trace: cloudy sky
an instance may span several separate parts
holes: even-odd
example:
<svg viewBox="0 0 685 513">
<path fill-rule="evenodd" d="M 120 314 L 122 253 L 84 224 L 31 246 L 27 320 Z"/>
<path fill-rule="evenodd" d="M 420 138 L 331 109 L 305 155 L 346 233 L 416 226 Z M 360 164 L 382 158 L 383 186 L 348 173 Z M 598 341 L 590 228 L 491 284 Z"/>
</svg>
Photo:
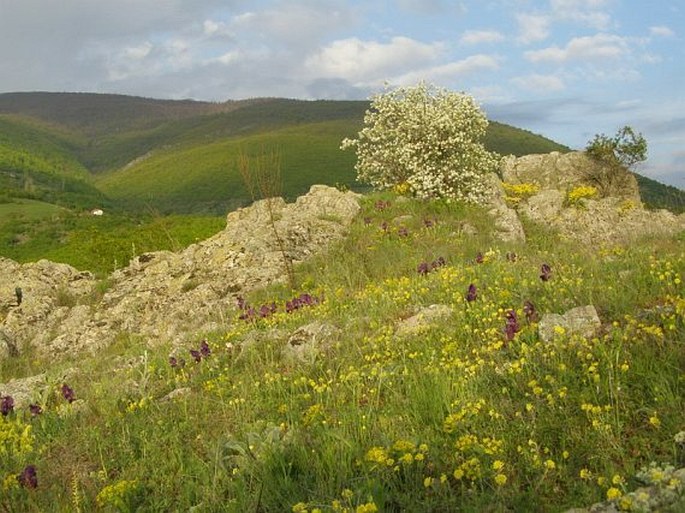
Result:
<svg viewBox="0 0 685 513">
<path fill-rule="evenodd" d="M 363 99 L 389 85 L 410 85 L 422 80 L 476 96 L 490 118 L 538 132 L 577 149 L 598 133 L 612 134 L 627 123 L 645 135 L 649 145 L 649 159 L 640 172 L 685 189 L 685 1 L 679 0 L 147 0 L 0 0 L 0 91 L 75 91 L 120 93 L 159 98 L 189 98 L 218 101 L 264 96 L 300 98 Z"/>
</svg>

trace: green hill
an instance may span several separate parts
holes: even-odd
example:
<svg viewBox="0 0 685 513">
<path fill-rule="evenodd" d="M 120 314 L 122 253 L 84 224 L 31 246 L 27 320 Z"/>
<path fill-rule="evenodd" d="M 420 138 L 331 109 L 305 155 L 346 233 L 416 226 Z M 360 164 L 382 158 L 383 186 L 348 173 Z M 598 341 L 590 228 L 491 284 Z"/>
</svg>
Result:
<svg viewBox="0 0 685 513">
<path fill-rule="evenodd" d="M 250 200 L 234 166 L 239 149 L 277 148 L 283 157 L 283 192 L 290 198 L 302 193 L 313 183 L 340 184 L 356 188 L 353 154 L 339 151 L 340 140 L 357 132 L 362 126 L 363 115 L 368 107 L 367 101 L 310 101 L 270 98 L 215 103 L 186 100 L 162 100 L 106 94 L 74 93 L 0 93 L 0 198 L 27 198 L 79 209 L 102 205 L 111 208 L 134 209 L 149 208 L 165 213 L 223 213 Z M 533 133 L 492 121 L 484 141 L 488 149 L 502 154 L 520 155 L 553 151 L 568 151 L 567 147 Z M 682 210 L 682 191 L 647 179 L 639 179 L 647 205 Z"/>
</svg>

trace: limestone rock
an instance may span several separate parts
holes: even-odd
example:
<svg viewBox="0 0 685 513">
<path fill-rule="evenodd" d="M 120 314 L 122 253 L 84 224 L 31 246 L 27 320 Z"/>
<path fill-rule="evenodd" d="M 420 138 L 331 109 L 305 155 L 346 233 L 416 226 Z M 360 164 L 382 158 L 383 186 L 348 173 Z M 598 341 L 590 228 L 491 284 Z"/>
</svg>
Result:
<svg viewBox="0 0 685 513">
<path fill-rule="evenodd" d="M 577 335 L 585 338 L 589 338 L 593 337 L 601 326 L 601 322 L 594 306 L 588 305 L 571 309 L 562 315 L 558 314 L 545 314 L 540 321 L 538 327 L 538 333 L 541 339 L 545 342 L 551 342 L 558 336 L 557 332 L 562 329 L 565 336 Z"/>
<path fill-rule="evenodd" d="M 570 152 L 566 153 L 552 152 L 547 154 L 526 155 L 521 157 L 509 156 L 503 158 L 500 167 L 500 172 L 504 182 L 516 184 L 523 183 L 537 183 L 543 189 L 551 189 L 565 191 L 580 184 L 585 183 L 587 174 L 602 166 L 582 152 Z M 639 189 L 634 175 L 627 175 L 623 189 L 620 194 L 622 198 L 640 202 Z"/>
<path fill-rule="evenodd" d="M 267 199 L 228 214 L 226 228 L 221 232 L 178 253 L 163 251 L 142 254 L 108 277 L 109 289 L 99 297 L 93 294 L 96 282 L 90 273 L 79 271 L 65 264 L 56 264 L 43 260 L 33 264 L 20 264 L 0 257 L 0 327 L 20 352 L 26 344 L 31 344 L 40 352 L 51 355 L 82 351 L 94 352 L 110 345 L 119 333 L 128 333 L 148 343 L 171 341 L 175 345 L 181 344 L 188 335 L 208 326 L 216 326 L 225 321 L 226 311 L 235 308 L 235 295 L 284 279 L 283 250 L 292 262 L 300 262 L 322 251 L 344 236 L 352 220 L 360 210 L 359 196 L 351 192 L 343 193 L 332 187 L 314 185 L 307 194 L 288 204 L 280 198 Z M 24 302 L 19 306 L 2 306 L 2 301 L 13 302 L 17 285 L 23 288 Z M 275 236 L 272 220 L 281 239 L 282 247 Z"/>
<path fill-rule="evenodd" d="M 494 173 L 491 173 L 484 178 L 487 182 L 487 188 L 489 192 L 486 199 L 486 203 L 488 207 L 488 213 L 494 218 L 496 231 L 495 235 L 501 240 L 508 242 L 521 242 L 525 241 L 525 234 L 521 223 L 515 210 L 509 207 L 505 201 L 505 193 L 502 184 L 498 178 Z"/>
<path fill-rule="evenodd" d="M 339 329 L 331 324 L 316 321 L 309 324 L 302 326 L 291 334 L 284 349 L 284 356 L 288 359 L 292 359 L 302 362 L 312 362 L 320 354 L 330 349 L 337 339 L 340 333 Z"/>
<path fill-rule="evenodd" d="M 449 305 L 435 304 L 421 309 L 414 315 L 401 321 L 397 326 L 395 334 L 400 337 L 418 334 L 434 325 L 440 321 L 448 318 L 452 315 L 453 311 Z"/>
</svg>

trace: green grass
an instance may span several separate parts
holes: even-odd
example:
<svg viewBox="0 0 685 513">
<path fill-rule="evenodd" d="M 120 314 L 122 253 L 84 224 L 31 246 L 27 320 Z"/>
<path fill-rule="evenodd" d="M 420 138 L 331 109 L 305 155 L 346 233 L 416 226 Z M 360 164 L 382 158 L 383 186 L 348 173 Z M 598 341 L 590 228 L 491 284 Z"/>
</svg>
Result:
<svg viewBox="0 0 685 513">
<path fill-rule="evenodd" d="M 0 255 L 21 262 L 31 262 L 42 258 L 69 264 L 81 270 L 89 270 L 99 276 L 104 276 L 116 269 L 126 266 L 131 258 L 148 251 L 167 250 L 178 251 L 190 244 L 203 240 L 223 229 L 225 222 L 224 217 L 175 215 L 163 217 L 148 215 L 132 216 L 107 212 L 101 217 L 62 211 L 50 214 L 44 209 L 45 216 L 40 219 L 33 219 L 25 215 L 16 214 L 0 225 Z"/>
<path fill-rule="evenodd" d="M 138 208 L 148 205 L 161 212 L 201 212 L 222 213 L 247 203 L 251 200 L 236 166 L 239 151 L 255 152 L 274 149 L 281 152 L 283 195 L 291 199 L 303 193 L 314 183 L 355 185 L 354 153 L 342 152 L 338 148 L 343 136 L 354 134 L 355 124 L 347 121 L 334 121 L 291 127 L 205 145 L 162 151 L 126 169 L 102 176 L 96 183 L 107 195 L 130 208 Z"/>
<path fill-rule="evenodd" d="M 33 200 L 23 199 L 16 199 L 11 202 L 5 203 L 0 203 L 0 219 L 5 220 L 16 217 L 29 221 L 41 219 L 52 216 L 60 212 L 61 208 L 53 204 Z"/>
<path fill-rule="evenodd" d="M 654 240 L 628 247 L 583 248 L 561 240 L 543 227 L 528 226 L 528 244 L 505 244 L 492 239 L 490 222 L 480 209 L 436 202 L 403 201 L 391 195 L 374 195 L 364 199 L 363 212 L 351 228 L 349 237 L 332 250 L 297 268 L 298 291 L 278 285 L 247 295 L 252 306 L 275 301 L 279 310 L 269 318 L 246 322 L 227 311 L 228 325 L 210 334 L 196 334 L 176 349 L 123 334 L 115 345 L 95 358 L 71 354 L 63 365 L 78 365 L 78 372 L 68 380 L 80 401 L 70 405 L 60 396 L 60 381 L 39 401 L 45 412 L 35 419 L 21 409 L 0 421 L 8 456 L 0 460 L 1 506 L 8 511 L 173 511 L 376 511 L 519 511 L 556 512 L 605 500 L 607 493 L 625 495 L 639 486 L 634 475 L 651 463 L 685 465 L 685 454 L 673 437 L 685 428 L 685 304 L 682 281 L 685 264 L 685 238 Z M 528 299 L 541 315 L 593 303 L 604 325 L 594 338 L 559 335 L 552 343 L 539 340 L 535 318 L 528 320 L 522 306 Z M 328 322 L 341 330 L 318 355 L 300 364 L 285 351 L 289 332 L 314 321 Z M 408 337 L 395 336 L 395 326 L 421 308 L 433 304 L 449 305 L 453 312 L 446 318 Z M 305 291 L 324 299 L 320 305 L 285 313 L 284 301 Z M 29 464 L 36 466 L 39 484 L 35 491 L 19 487 L 13 477 Z M 212 354 L 196 364 L 188 354 L 207 335 Z M 515 311 L 520 329 L 510 341 L 504 335 L 506 312 Z M 424 275 L 417 272 L 419 263 L 436 261 L 441 256 L 446 264 Z M 169 366 L 169 352 L 188 361 L 183 369 Z M 544 283 L 539 277 L 542 262 L 551 265 L 552 279 Z M 476 301 L 464 300 L 469 284 L 477 285 Z M 479 229 L 475 238 L 464 234 L 465 221 Z M 186 390 L 174 400 L 164 399 L 174 389 Z M 20 437 L 29 424 L 31 436 Z"/>
</svg>

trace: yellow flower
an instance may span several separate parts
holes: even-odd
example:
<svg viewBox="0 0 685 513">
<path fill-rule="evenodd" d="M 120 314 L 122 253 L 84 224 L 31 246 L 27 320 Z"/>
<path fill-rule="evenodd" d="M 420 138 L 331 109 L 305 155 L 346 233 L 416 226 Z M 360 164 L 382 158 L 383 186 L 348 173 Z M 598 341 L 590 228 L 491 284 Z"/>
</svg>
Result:
<svg viewBox="0 0 685 513">
<path fill-rule="evenodd" d="M 462 479 L 464 475 L 464 471 L 460 468 L 458 468 L 454 471 L 453 475 L 455 479 L 460 480 Z"/>
<path fill-rule="evenodd" d="M 501 470 L 504 466 L 505 465 L 503 461 L 499 460 L 495 460 L 492 465 L 493 470 L 497 471 Z"/>
<path fill-rule="evenodd" d="M 657 415 L 655 414 L 649 418 L 649 423 L 654 427 L 659 428 L 661 424 L 661 422 Z"/>
<path fill-rule="evenodd" d="M 550 459 L 549 459 L 544 462 L 544 464 L 545 468 L 549 470 L 554 470 L 556 467 L 556 465 L 554 461 Z"/>
<path fill-rule="evenodd" d="M 592 473 L 586 468 L 582 468 L 579 474 L 581 479 L 588 480 L 592 478 Z"/>
<path fill-rule="evenodd" d="M 425 488 L 427 488 L 431 487 L 433 482 L 433 478 L 430 477 L 426 477 L 423 483 Z"/>
<path fill-rule="evenodd" d="M 623 484 L 624 482 L 624 480 L 620 475 L 616 474 L 612 477 L 612 484 L 617 485 Z"/>
<path fill-rule="evenodd" d="M 621 497 L 622 496 L 622 492 L 618 488 L 612 487 L 607 490 L 606 494 L 607 500 L 611 500 L 609 501 L 615 500 Z"/>
<path fill-rule="evenodd" d="M 499 486 L 506 484 L 507 480 L 507 476 L 503 474 L 497 474 L 494 479 L 494 482 Z"/>
<path fill-rule="evenodd" d="M 378 509 L 374 502 L 370 502 L 362 505 L 360 505 L 355 509 L 356 513 L 375 513 L 379 510 Z"/>
</svg>

